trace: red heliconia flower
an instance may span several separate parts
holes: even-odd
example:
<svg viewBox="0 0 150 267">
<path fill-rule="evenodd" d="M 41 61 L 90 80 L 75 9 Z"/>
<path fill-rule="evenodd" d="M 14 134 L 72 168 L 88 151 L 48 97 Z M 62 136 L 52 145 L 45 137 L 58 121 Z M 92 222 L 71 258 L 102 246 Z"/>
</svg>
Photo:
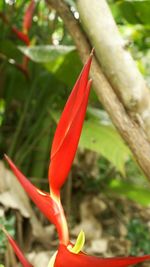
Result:
<svg viewBox="0 0 150 267">
<path fill-rule="evenodd" d="M 32 23 L 32 19 L 35 7 L 35 2 L 36 1 L 32 0 L 31 1 L 28 6 L 25 12 L 23 20 L 23 32 L 26 33 L 28 32 L 30 28 Z"/>
<path fill-rule="evenodd" d="M 142 262 L 146 260 L 150 260 L 150 255 L 147 255 L 139 257 L 122 257 L 116 258 L 118 257 L 110 258 L 102 258 L 98 257 L 90 256 L 81 252 L 77 254 L 70 252 L 64 245 L 60 245 L 57 255 L 56 255 L 54 267 L 100 267 L 126 267 Z"/>
<path fill-rule="evenodd" d="M 66 104 L 57 127 L 54 138 L 51 151 L 51 160 L 49 168 L 49 181 L 51 193 L 56 196 L 59 196 L 60 189 L 64 183 L 67 178 L 69 172 L 76 152 L 80 136 L 85 115 L 86 111 L 91 84 L 91 79 L 89 82 L 88 79 L 89 71 L 91 63 L 92 57 L 92 52 L 88 61 L 85 65 L 76 83 Z"/>
<path fill-rule="evenodd" d="M 24 267 L 33 267 L 33 265 L 31 265 L 24 255 L 23 253 L 15 241 L 9 234 L 6 230 L 6 228 L 5 230 L 2 226 L 1 230 L 2 229 L 6 236 L 14 251 L 19 260 L 22 264 Z"/>
<path fill-rule="evenodd" d="M 58 250 L 51 259 L 48 267 L 127 267 L 150 259 L 150 255 L 138 257 L 110 258 L 103 258 L 90 256 L 82 252 L 82 248 L 84 243 L 84 234 L 79 235 L 75 247 L 69 240 L 68 228 L 62 205 L 61 206 L 60 190 L 66 180 L 72 164 L 77 148 L 87 107 L 89 92 L 90 92 L 91 80 L 88 81 L 88 77 L 92 58 L 92 52 L 80 75 L 74 87 L 66 104 L 55 133 L 51 151 L 51 160 L 49 168 L 49 174 L 50 194 L 43 192 L 30 183 L 30 182 L 6 155 L 5 157 L 11 168 L 14 173 L 25 190 L 33 201 L 45 216 L 56 226 L 60 242 Z M 16 249 L 15 245 L 11 245 Z"/>
</svg>

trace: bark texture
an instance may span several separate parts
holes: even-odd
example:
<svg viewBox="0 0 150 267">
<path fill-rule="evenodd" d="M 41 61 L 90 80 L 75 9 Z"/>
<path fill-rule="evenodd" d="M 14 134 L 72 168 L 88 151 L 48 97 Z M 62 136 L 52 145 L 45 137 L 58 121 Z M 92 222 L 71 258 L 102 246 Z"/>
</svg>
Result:
<svg viewBox="0 0 150 267">
<path fill-rule="evenodd" d="M 78 11 L 79 11 L 81 22 L 91 43 L 95 48 L 95 52 L 98 60 L 101 65 L 104 72 L 108 78 L 113 87 L 116 91 L 119 97 L 121 98 L 126 109 L 131 112 L 135 119 L 137 119 L 144 129 L 146 134 L 150 141 L 150 92 L 143 78 L 130 54 L 125 47 L 125 43 L 121 36 L 119 32 L 108 5 L 106 0 L 92 0 L 92 5 L 90 0 L 77 0 Z"/>
<path fill-rule="evenodd" d="M 94 56 L 91 71 L 91 75 L 96 93 L 100 101 L 110 116 L 114 124 L 118 130 L 120 134 L 128 145 L 133 153 L 139 165 L 147 177 L 150 179 L 150 145 L 141 127 L 136 123 L 134 121 L 127 113 L 119 98 L 117 96 L 109 82 L 106 77 L 103 73 L 101 67 Z M 63 20 L 68 30 L 74 41 L 82 61 L 84 64 L 87 59 L 91 50 L 91 47 L 88 41 L 86 36 L 83 32 L 78 21 L 74 17 L 69 8 L 64 1 L 60 0 L 47 0 L 47 2 L 50 6 L 56 10 Z"/>
</svg>

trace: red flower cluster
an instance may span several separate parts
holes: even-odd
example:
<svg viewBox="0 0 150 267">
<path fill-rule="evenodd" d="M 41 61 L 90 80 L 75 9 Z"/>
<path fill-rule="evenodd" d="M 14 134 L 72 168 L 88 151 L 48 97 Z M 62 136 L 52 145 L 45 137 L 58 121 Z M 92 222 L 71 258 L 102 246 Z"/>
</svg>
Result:
<svg viewBox="0 0 150 267">
<path fill-rule="evenodd" d="M 19 30 L 16 26 L 12 25 L 11 28 L 12 32 L 16 35 L 18 39 L 22 41 L 26 46 L 29 46 L 30 44 L 29 31 L 31 27 L 32 23 L 32 19 L 35 8 L 35 1 L 33 0 L 31 0 L 25 11 L 23 19 L 22 28 L 22 30 Z M 21 64 L 17 63 L 13 64 L 28 78 L 28 65 L 29 59 L 27 56 L 23 56 L 22 62 Z M 0 18 L 2 18 L 3 22 L 7 24 L 9 24 L 9 20 L 1 11 L 0 13 Z"/>
<path fill-rule="evenodd" d="M 30 40 L 28 34 L 32 24 L 32 19 L 35 7 L 35 3 L 34 0 L 31 0 L 31 1 L 27 7 L 27 8 L 24 14 L 22 27 L 22 31 L 18 30 L 15 26 L 12 26 L 12 30 L 16 35 L 18 38 L 19 39 L 22 41 L 28 46 L 30 45 Z"/>
<path fill-rule="evenodd" d="M 14 26 L 12 26 L 12 30 L 21 41 L 25 43 L 26 46 L 29 46 L 30 44 L 30 39 L 28 34 L 32 24 L 32 19 L 35 7 L 35 2 L 36 1 L 32 0 L 31 1 L 27 7 L 23 18 L 22 31 L 20 31 Z M 21 64 L 16 64 L 16 67 L 25 74 L 25 75 L 28 79 L 28 66 L 29 58 L 25 55 L 24 54 L 23 59 Z"/>
<path fill-rule="evenodd" d="M 60 190 L 66 180 L 72 164 L 77 148 L 86 111 L 91 84 L 91 80 L 88 81 L 88 77 L 92 58 L 92 52 L 80 75 L 69 97 L 57 127 L 54 138 L 51 151 L 51 160 L 49 168 L 49 176 L 50 194 L 42 191 L 34 186 L 30 182 L 6 155 L 5 157 L 16 177 L 29 196 L 40 210 L 56 227 L 60 242 L 58 250 L 54 255 L 49 263 L 49 267 L 111 267 L 126 267 L 150 259 L 150 255 L 138 257 L 112 258 L 103 258 L 90 256 L 81 251 L 83 244 L 78 246 L 78 240 L 75 246 L 69 240 L 68 226 L 61 202 L 60 194 Z M 8 239 L 20 261 L 24 267 L 33 267 L 26 259 L 10 235 L 3 229 Z M 24 25 L 28 25 L 25 22 Z"/>
</svg>

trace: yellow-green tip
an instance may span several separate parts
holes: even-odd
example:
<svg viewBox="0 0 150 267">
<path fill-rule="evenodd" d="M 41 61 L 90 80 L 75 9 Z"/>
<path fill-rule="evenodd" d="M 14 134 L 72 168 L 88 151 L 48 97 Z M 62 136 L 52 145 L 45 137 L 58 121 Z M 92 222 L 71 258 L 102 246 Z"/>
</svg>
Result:
<svg viewBox="0 0 150 267">
<path fill-rule="evenodd" d="M 68 247 L 68 248 L 70 251 L 71 252 L 75 254 L 78 254 L 82 249 L 84 245 L 85 241 L 85 234 L 83 230 L 81 230 L 77 238 L 75 245 L 72 247 Z"/>
</svg>

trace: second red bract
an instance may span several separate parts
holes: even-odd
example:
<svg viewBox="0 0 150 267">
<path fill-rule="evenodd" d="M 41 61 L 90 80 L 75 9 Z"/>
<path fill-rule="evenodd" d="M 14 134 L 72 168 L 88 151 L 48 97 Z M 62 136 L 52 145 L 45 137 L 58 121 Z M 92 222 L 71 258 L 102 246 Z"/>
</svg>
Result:
<svg viewBox="0 0 150 267">
<path fill-rule="evenodd" d="M 91 256 L 89 256 L 81 251 L 76 252 L 71 250 L 74 245 L 70 243 L 69 237 L 68 226 L 61 202 L 60 194 L 60 190 L 67 178 L 76 152 L 85 116 L 91 84 L 91 80 L 88 79 L 92 58 L 93 52 L 92 52 L 81 73 L 69 97 L 57 127 L 52 145 L 50 160 L 49 173 L 48 175 L 49 179 L 50 193 L 46 193 L 35 187 L 21 172 L 10 159 L 6 155 L 5 157 L 7 161 L 18 180 L 32 200 L 40 210 L 56 227 L 58 233 L 60 244 L 58 250 L 50 264 L 49 267 L 124 267 L 145 261 L 145 260 L 150 259 L 150 255 L 138 257 L 114 258 L 105 258 L 107 259 Z M 14 240 L 12 240 L 7 232 L 7 237 L 15 252 L 24 267 L 31 266 L 21 252 Z"/>
</svg>

